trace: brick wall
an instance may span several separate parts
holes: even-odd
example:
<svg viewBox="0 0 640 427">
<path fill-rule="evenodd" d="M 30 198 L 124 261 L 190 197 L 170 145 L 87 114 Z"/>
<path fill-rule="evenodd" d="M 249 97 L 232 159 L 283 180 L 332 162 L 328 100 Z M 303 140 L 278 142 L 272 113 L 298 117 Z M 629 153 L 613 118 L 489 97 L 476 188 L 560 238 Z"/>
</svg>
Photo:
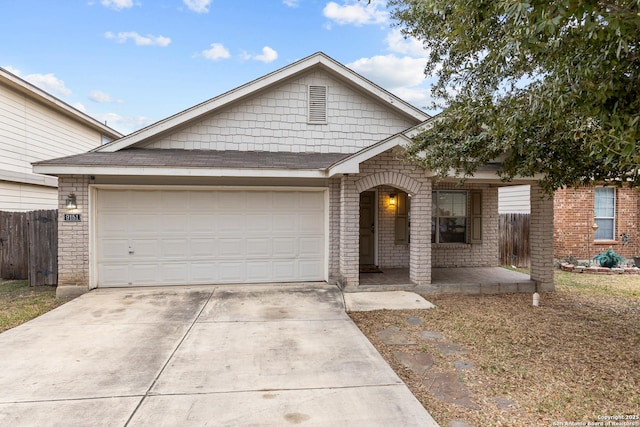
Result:
<svg viewBox="0 0 640 427">
<path fill-rule="evenodd" d="M 89 283 L 89 215 L 88 186 L 89 182 L 87 176 L 60 176 L 59 181 L 59 193 L 58 200 L 59 204 L 58 233 L 58 286 L 70 286 L 87 287 Z M 73 192 L 76 196 L 78 209 L 72 210 L 66 209 L 66 202 L 67 196 Z M 63 220 L 66 213 L 77 213 L 81 215 L 81 222 L 67 222 Z"/>
<path fill-rule="evenodd" d="M 624 187 L 616 189 L 616 218 L 615 229 L 616 241 L 594 241 L 592 226 L 594 222 L 594 186 L 583 186 L 577 188 L 559 189 L 554 196 L 554 255 L 556 259 L 571 257 L 581 260 L 589 259 L 599 253 L 611 248 L 621 255 L 627 258 L 640 253 L 640 191 Z M 629 233 L 632 244 L 624 245 L 620 238 L 622 233 Z"/>
<path fill-rule="evenodd" d="M 396 215 L 395 208 L 390 206 L 388 202 L 390 194 L 397 194 L 398 190 L 389 186 L 382 186 L 377 188 L 378 192 L 378 221 L 377 226 L 378 248 L 378 259 L 380 268 L 409 268 L 409 258 L 410 252 L 408 243 L 396 243 L 395 229 Z"/>
<path fill-rule="evenodd" d="M 341 180 L 338 178 L 334 178 L 329 181 L 329 264 L 329 281 L 334 282 L 339 279 L 340 273 L 340 194 Z"/>
<path fill-rule="evenodd" d="M 148 148 L 204 149 L 218 150 L 353 153 L 417 124 L 391 111 L 388 106 L 373 101 L 322 71 L 316 70 L 284 84 L 273 90 L 260 94 L 191 125 L 146 146 Z M 307 124 L 307 86 L 311 85 L 328 85 L 327 106 L 328 124 Z"/>
<path fill-rule="evenodd" d="M 536 287 L 538 291 L 552 291 L 554 287 L 553 233 L 554 207 L 552 198 L 546 195 L 538 185 L 531 185 L 531 205 L 530 228 L 530 249 L 531 265 L 530 276 L 532 281 L 536 282 Z"/>
<path fill-rule="evenodd" d="M 432 188 L 436 190 L 482 190 L 482 243 L 466 244 L 432 244 L 432 267 L 480 267 L 499 266 L 499 259 L 498 248 L 499 244 L 498 235 L 498 187 L 484 184 L 467 184 L 461 187 L 456 183 L 439 183 Z M 470 210 L 470 200 L 468 195 L 467 204 L 467 209 Z"/>
</svg>

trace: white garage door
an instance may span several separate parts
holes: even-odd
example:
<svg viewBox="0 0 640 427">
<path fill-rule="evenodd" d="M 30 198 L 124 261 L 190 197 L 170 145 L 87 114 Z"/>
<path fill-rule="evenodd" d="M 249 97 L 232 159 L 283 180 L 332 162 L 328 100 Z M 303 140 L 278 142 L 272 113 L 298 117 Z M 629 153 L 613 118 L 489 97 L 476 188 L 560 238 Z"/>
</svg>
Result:
<svg viewBox="0 0 640 427">
<path fill-rule="evenodd" d="M 325 222 L 324 191 L 260 191 L 238 190 L 195 191 L 175 190 L 113 190 L 101 189 L 97 191 L 96 212 L 97 285 L 101 287 L 160 285 L 316 281 L 324 280 L 325 250 Z"/>
</svg>

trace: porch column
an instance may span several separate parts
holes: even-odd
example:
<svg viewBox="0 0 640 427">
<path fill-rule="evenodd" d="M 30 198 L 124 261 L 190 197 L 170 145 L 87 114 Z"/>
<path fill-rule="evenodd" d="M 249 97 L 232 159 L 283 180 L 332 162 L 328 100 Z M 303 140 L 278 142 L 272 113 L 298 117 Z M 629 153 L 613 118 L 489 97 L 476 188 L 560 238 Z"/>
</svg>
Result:
<svg viewBox="0 0 640 427">
<path fill-rule="evenodd" d="M 420 186 L 420 191 L 411 198 L 410 260 L 410 280 L 417 285 L 425 285 L 431 283 L 431 220 L 432 190 L 431 181 L 427 180 Z"/>
<path fill-rule="evenodd" d="M 354 178 L 346 175 L 341 178 L 340 205 L 340 274 L 344 286 L 358 286 L 359 282 L 359 193 L 356 188 Z"/>
<path fill-rule="evenodd" d="M 530 253 L 531 271 L 530 276 L 532 281 L 536 282 L 538 291 L 554 291 L 553 229 L 553 198 L 544 193 L 537 184 L 531 185 L 530 201 L 531 205 L 530 224 Z"/>
</svg>

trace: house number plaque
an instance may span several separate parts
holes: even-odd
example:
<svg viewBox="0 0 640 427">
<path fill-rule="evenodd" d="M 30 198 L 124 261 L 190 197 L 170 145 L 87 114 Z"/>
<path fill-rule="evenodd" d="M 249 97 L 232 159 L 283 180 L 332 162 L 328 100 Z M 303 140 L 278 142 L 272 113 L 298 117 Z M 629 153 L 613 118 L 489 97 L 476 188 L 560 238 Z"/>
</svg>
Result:
<svg viewBox="0 0 640 427">
<path fill-rule="evenodd" d="M 80 222 L 81 220 L 81 214 L 64 214 L 64 221 L 67 222 Z"/>
</svg>

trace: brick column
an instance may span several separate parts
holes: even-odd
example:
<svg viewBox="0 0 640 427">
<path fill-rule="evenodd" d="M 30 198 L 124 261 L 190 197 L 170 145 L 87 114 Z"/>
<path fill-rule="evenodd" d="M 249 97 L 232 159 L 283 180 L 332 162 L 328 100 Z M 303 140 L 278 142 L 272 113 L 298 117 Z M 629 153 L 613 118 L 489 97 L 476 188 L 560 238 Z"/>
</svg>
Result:
<svg viewBox="0 0 640 427">
<path fill-rule="evenodd" d="M 89 217 L 88 176 L 59 176 L 58 203 L 58 281 L 57 296 L 75 296 L 88 291 L 89 279 Z M 70 193 L 75 194 L 77 202 L 77 209 L 72 210 L 66 209 L 66 200 Z M 80 214 L 81 218 L 79 222 L 64 221 L 64 215 L 69 213 Z"/>
<path fill-rule="evenodd" d="M 420 187 L 420 191 L 411 198 L 410 260 L 410 280 L 417 285 L 425 285 L 431 283 L 431 220 L 432 198 L 432 188 L 431 181 L 425 180 Z"/>
<path fill-rule="evenodd" d="M 358 286 L 359 282 L 359 193 L 356 188 L 354 178 L 350 176 L 344 176 L 341 178 L 340 199 L 340 264 L 340 275 L 345 286 Z"/>
<path fill-rule="evenodd" d="M 554 291 L 553 232 L 553 198 L 545 194 L 539 186 L 534 184 L 531 187 L 530 204 L 531 202 L 530 227 L 530 236 L 531 280 L 536 282 L 538 291 Z"/>
</svg>

